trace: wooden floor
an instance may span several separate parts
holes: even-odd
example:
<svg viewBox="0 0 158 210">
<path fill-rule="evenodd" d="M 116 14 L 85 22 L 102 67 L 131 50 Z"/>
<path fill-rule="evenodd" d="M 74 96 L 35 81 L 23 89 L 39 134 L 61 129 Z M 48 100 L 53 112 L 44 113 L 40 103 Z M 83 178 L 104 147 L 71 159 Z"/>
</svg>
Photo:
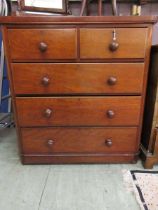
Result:
<svg viewBox="0 0 158 210">
<path fill-rule="evenodd" d="M 131 192 L 127 192 L 123 184 L 122 169 L 142 169 L 141 161 L 134 165 L 109 165 L 107 164 L 99 165 L 29 165 L 25 166 L 21 165 L 18 155 L 15 130 L 11 127 L 6 129 L 0 130 L 0 210 L 118 210 L 116 209 L 125 210 L 140 210 L 134 196 Z"/>
</svg>

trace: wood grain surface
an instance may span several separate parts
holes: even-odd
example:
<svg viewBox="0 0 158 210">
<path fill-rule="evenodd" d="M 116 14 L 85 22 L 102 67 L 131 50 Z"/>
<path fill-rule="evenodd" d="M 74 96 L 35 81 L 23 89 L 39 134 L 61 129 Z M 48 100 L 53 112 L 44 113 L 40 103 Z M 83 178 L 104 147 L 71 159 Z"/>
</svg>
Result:
<svg viewBox="0 0 158 210">
<path fill-rule="evenodd" d="M 91 58 L 92 59 L 99 58 L 97 59 L 110 58 L 144 58 L 145 56 L 145 50 L 146 46 L 147 34 L 148 29 L 146 28 L 113 28 L 105 29 L 87 28 L 83 28 L 81 29 L 80 30 L 80 57 L 83 59 Z M 109 45 L 112 43 L 113 39 L 113 30 L 115 30 L 116 34 L 116 41 L 119 45 L 118 49 L 112 53 L 109 49 Z"/>
<path fill-rule="evenodd" d="M 46 64 L 42 63 L 38 64 L 33 64 L 28 63 L 16 64 L 12 63 L 12 73 L 13 77 L 15 94 L 79 94 L 130 94 L 134 93 L 137 94 L 141 94 L 143 85 L 144 65 L 143 63 L 118 63 L 114 64 L 106 63 L 96 63 L 98 64 L 93 63 L 83 64 L 79 63 L 75 64 L 68 63 L 60 64 L 62 63 L 54 64 Z M 114 78 L 115 79 L 114 84 L 109 82 Z M 47 83 L 48 84 L 44 83 L 44 79 L 47 79 Z"/>
<path fill-rule="evenodd" d="M 141 97 L 135 96 L 130 97 L 124 96 L 126 97 L 34 97 L 26 98 L 28 97 L 22 97 L 16 98 L 16 103 L 18 114 L 18 119 L 20 126 L 24 127 L 33 126 L 56 126 L 54 125 L 63 126 L 75 126 L 86 125 L 93 126 L 95 125 L 100 126 L 123 125 L 121 126 L 134 125 L 138 125 L 140 116 L 141 101 Z M 113 118 L 109 117 L 107 113 L 111 110 L 114 114 Z M 47 116 L 47 111 L 50 110 L 50 116 Z"/>
<path fill-rule="evenodd" d="M 136 135 L 137 137 L 137 128 L 108 128 L 100 127 L 84 128 L 79 128 L 24 128 L 21 130 L 22 136 L 23 153 L 28 154 L 40 154 L 63 153 L 113 153 L 130 152 L 134 152 L 138 149 L 136 144 L 137 140 Z M 111 140 L 111 145 L 107 143 Z"/>
<path fill-rule="evenodd" d="M 77 40 L 76 29 L 74 28 L 70 28 L 64 29 L 60 28 L 56 29 L 44 29 L 40 28 L 42 29 L 10 29 L 8 30 L 9 46 L 10 44 L 11 59 L 17 60 L 24 59 L 38 60 L 39 59 L 72 59 L 76 58 L 77 54 Z M 39 47 L 40 43 L 44 43 L 47 45 L 47 49 L 43 52 L 40 51 Z"/>
</svg>

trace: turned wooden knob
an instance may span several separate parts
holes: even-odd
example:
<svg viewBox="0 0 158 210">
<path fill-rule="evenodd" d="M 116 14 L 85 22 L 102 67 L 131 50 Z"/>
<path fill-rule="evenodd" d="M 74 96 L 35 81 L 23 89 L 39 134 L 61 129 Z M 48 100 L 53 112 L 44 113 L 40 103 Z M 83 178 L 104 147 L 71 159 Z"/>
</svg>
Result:
<svg viewBox="0 0 158 210">
<path fill-rule="evenodd" d="M 43 77 L 41 81 L 42 85 L 44 86 L 48 86 L 50 82 L 50 79 L 47 77 Z"/>
<path fill-rule="evenodd" d="M 112 76 L 110 77 L 109 78 L 107 81 L 108 84 L 111 85 L 115 85 L 117 81 L 117 78 Z"/>
<path fill-rule="evenodd" d="M 112 118 L 114 118 L 115 114 L 113 110 L 108 110 L 107 113 L 107 117 L 111 119 Z"/>
<path fill-rule="evenodd" d="M 43 42 L 42 41 L 39 45 L 39 48 L 41 52 L 45 52 L 47 49 L 47 44 Z"/>
<path fill-rule="evenodd" d="M 112 145 L 113 144 L 111 139 L 106 139 L 105 142 L 106 146 L 111 147 Z"/>
<path fill-rule="evenodd" d="M 48 108 L 44 111 L 44 115 L 46 118 L 50 118 L 52 114 L 52 110 Z"/>
<path fill-rule="evenodd" d="M 48 140 L 47 144 L 51 146 L 52 145 L 54 144 L 54 141 L 52 140 Z"/>
<path fill-rule="evenodd" d="M 114 52 L 115 51 L 119 48 L 119 43 L 115 41 L 113 41 L 109 46 L 110 51 Z"/>
</svg>

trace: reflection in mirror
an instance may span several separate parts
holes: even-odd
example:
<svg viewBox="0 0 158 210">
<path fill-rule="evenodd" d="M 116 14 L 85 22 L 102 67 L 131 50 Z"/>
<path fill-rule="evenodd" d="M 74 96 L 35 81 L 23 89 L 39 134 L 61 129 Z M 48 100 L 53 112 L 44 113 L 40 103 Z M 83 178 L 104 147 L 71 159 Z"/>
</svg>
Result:
<svg viewBox="0 0 158 210">
<path fill-rule="evenodd" d="M 68 0 L 18 0 L 19 8 L 22 11 L 27 11 L 40 12 L 44 12 L 60 14 L 68 14 Z"/>
<path fill-rule="evenodd" d="M 62 3 L 64 2 L 61 0 L 43 0 L 45 1 L 41 0 L 25 0 L 25 6 L 38 7 L 47 8 L 51 8 L 62 9 L 63 7 Z"/>
</svg>

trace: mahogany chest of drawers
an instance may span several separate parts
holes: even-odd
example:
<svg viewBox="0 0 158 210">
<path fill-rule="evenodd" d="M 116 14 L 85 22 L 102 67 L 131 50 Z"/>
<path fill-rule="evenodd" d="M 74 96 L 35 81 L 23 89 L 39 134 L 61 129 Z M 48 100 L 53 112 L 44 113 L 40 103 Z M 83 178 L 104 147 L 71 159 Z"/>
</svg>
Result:
<svg viewBox="0 0 158 210">
<path fill-rule="evenodd" d="M 148 69 L 152 30 L 152 25 L 155 21 L 155 17 L 8 17 L 1 18 L 4 43 L 9 72 L 9 77 L 13 101 L 17 132 L 18 132 L 21 161 L 25 164 L 48 163 L 110 163 L 135 162 L 139 152 L 140 138 Z"/>
</svg>

